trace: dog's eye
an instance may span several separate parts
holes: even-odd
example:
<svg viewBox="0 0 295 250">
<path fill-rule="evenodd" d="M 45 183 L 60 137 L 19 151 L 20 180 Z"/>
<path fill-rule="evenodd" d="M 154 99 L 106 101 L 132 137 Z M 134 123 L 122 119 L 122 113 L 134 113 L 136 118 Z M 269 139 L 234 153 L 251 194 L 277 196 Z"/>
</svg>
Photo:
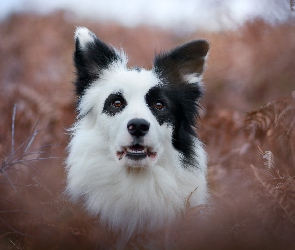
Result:
<svg viewBox="0 0 295 250">
<path fill-rule="evenodd" d="M 157 101 L 155 104 L 155 108 L 159 110 L 162 110 L 164 107 L 164 105 L 162 101 Z"/>
<path fill-rule="evenodd" d="M 119 108 L 123 105 L 123 104 L 122 100 L 118 99 L 115 99 L 112 104 L 114 107 Z"/>
<path fill-rule="evenodd" d="M 109 95 L 105 101 L 104 105 L 103 110 L 102 112 L 108 114 L 106 115 L 114 116 L 118 113 L 122 111 L 127 106 L 127 102 L 126 101 L 121 93 L 113 93 Z"/>
</svg>

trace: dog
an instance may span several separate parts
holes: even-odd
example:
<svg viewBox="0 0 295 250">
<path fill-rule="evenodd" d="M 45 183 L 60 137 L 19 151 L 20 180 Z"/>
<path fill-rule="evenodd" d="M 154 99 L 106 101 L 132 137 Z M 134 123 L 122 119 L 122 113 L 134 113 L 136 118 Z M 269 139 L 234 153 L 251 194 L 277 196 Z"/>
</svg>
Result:
<svg viewBox="0 0 295 250">
<path fill-rule="evenodd" d="M 90 215 L 99 216 L 100 222 L 114 232 L 120 232 L 128 238 L 135 234 L 158 231 L 173 223 L 185 213 L 188 198 L 191 207 L 206 203 L 208 196 L 206 176 L 207 170 L 207 156 L 202 143 L 198 138 L 196 132 L 196 120 L 199 110 L 199 100 L 204 90 L 202 78 L 209 46 L 206 40 L 191 41 L 168 52 L 163 52 L 156 55 L 152 69 L 134 68 L 127 68 L 127 57 L 123 51 L 110 46 L 98 39 L 94 33 L 84 27 L 77 27 L 75 34 L 75 43 L 74 62 L 76 70 L 75 90 L 77 97 L 77 119 L 72 127 L 66 162 L 67 185 L 65 190 L 73 202 L 82 202 Z"/>
</svg>

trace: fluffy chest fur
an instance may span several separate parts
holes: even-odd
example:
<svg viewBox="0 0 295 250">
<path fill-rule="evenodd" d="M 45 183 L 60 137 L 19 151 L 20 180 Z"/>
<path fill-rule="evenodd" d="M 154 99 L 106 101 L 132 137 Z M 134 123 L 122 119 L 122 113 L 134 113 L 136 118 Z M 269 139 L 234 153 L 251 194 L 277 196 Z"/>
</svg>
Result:
<svg viewBox="0 0 295 250">
<path fill-rule="evenodd" d="M 206 154 L 195 132 L 195 125 L 198 108 L 198 100 L 202 92 L 201 75 L 208 45 L 205 41 L 195 41 L 178 48 L 168 53 L 156 56 L 153 70 L 127 68 L 126 56 L 103 43 L 91 32 L 85 28 L 78 28 L 75 35 L 76 47 L 74 58 L 77 71 L 76 90 L 78 98 L 78 118 L 72 129 L 72 136 L 68 148 L 69 154 L 66 162 L 67 168 L 67 191 L 74 201 L 82 200 L 87 211 L 96 216 L 113 230 L 121 232 L 128 238 L 136 232 L 154 232 L 168 225 L 183 214 L 188 197 L 193 192 L 190 203 L 194 205 L 205 203 L 207 195 L 206 174 Z"/>
</svg>

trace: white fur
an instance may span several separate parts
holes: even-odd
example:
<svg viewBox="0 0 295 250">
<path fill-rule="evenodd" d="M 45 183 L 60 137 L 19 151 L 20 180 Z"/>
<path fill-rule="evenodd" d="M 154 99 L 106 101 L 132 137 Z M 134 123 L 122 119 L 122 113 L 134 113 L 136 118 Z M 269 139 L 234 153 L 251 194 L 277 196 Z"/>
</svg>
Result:
<svg viewBox="0 0 295 250">
<path fill-rule="evenodd" d="M 197 169 L 184 169 L 181 165 L 179 152 L 172 146 L 172 128 L 164 124 L 161 127 L 147 106 L 144 98 L 149 89 L 160 82 L 153 71 L 141 70 L 127 70 L 126 61 L 114 63 L 109 69 L 104 70 L 98 81 L 92 84 L 82 97 L 78 110 L 82 118 L 73 126 L 72 138 L 68 147 L 69 155 L 66 161 L 67 169 L 67 191 L 74 200 L 82 198 L 86 208 L 91 214 L 100 216 L 101 221 L 108 225 L 112 230 L 122 230 L 123 234 L 128 238 L 136 232 L 154 232 L 168 225 L 184 212 L 186 202 L 191 192 L 195 191 L 190 200 L 191 205 L 198 205 L 206 202 L 207 193 L 206 180 L 206 154 L 203 149 L 202 144 L 197 138 L 195 142 L 195 148 L 199 164 Z M 157 152 L 156 158 L 143 160 L 136 166 L 133 161 L 124 158 L 120 161 L 115 153 L 122 147 L 131 143 L 132 139 L 126 128 L 128 121 L 134 118 L 143 118 L 150 123 L 150 129 L 143 142 Z M 104 102 L 109 95 L 118 91 L 122 92 L 128 104 L 122 112 L 113 116 L 102 113 Z M 81 29 L 75 34 L 83 39 L 82 45 L 92 39 L 85 30 Z"/>
<path fill-rule="evenodd" d="M 201 86 L 203 85 L 202 82 L 202 75 L 197 73 L 193 73 L 191 74 L 187 74 L 183 75 L 183 79 L 188 83 L 191 84 L 201 84 Z"/>
<path fill-rule="evenodd" d="M 86 44 L 94 41 L 95 36 L 91 31 L 84 27 L 77 27 L 76 31 L 75 32 L 75 37 L 74 35 L 75 41 L 78 37 L 79 38 L 80 46 L 83 48 L 81 49 L 85 48 Z"/>
</svg>

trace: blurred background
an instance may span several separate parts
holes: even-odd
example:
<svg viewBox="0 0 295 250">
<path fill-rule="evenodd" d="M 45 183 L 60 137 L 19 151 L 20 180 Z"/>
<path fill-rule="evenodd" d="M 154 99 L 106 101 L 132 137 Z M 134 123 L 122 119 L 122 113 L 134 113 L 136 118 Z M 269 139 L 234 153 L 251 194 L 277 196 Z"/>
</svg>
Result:
<svg viewBox="0 0 295 250">
<path fill-rule="evenodd" d="M 201 102 L 202 109 L 198 123 L 199 136 L 205 144 L 209 156 L 208 179 L 212 199 L 204 210 L 207 217 L 205 221 L 193 212 L 193 218 L 179 222 L 170 241 L 177 239 L 177 249 L 294 249 L 295 219 L 295 91 L 295 10 L 292 0 L 148 0 L 132 0 L 128 1 L 112 0 L 85 1 L 63 0 L 42 1 L 38 0 L 1 0 L 0 9 L 0 156 L 1 163 L 0 182 L 0 249 L 83 249 L 112 249 L 114 235 L 99 226 L 99 221 L 86 215 L 80 207 L 69 202 L 63 192 L 65 183 L 64 162 L 68 140 L 67 130 L 75 120 L 75 106 L 76 100 L 72 83 L 75 77 L 72 56 L 74 48 L 73 34 L 77 26 L 86 26 L 105 42 L 124 49 L 129 56 L 129 65 L 150 68 L 155 54 L 194 39 L 207 39 L 210 43 L 210 50 L 204 79 L 206 92 Z M 135 239 L 129 244 L 130 249 L 145 248 L 142 240 Z M 160 246 L 165 246 L 160 233 L 155 239 Z"/>
<path fill-rule="evenodd" d="M 101 0 L 97 1 L 88 0 L 82 1 L 72 0 L 54 0 L 47 2 L 36 0 L 2 0 L 1 17 L 2 19 L 8 16 L 13 12 L 33 12 L 41 14 L 48 14 L 58 10 L 68 11 L 81 18 L 85 18 L 101 22 L 113 21 L 118 23 L 127 27 L 134 27 L 140 25 L 147 25 L 156 27 L 167 28 L 175 32 L 190 32 L 198 30 L 217 31 L 232 29 L 254 18 L 261 18 L 271 23 L 285 22 L 291 16 L 290 7 L 290 1 L 263 0 L 259 1 L 251 0 L 247 1 L 239 0 L 227 0 L 223 1 L 217 0 L 207 0 L 209 1 L 193 0 L 163 0 L 159 1 L 155 0 L 133 0 L 125 1 L 113 0 L 105 1 Z"/>
</svg>

